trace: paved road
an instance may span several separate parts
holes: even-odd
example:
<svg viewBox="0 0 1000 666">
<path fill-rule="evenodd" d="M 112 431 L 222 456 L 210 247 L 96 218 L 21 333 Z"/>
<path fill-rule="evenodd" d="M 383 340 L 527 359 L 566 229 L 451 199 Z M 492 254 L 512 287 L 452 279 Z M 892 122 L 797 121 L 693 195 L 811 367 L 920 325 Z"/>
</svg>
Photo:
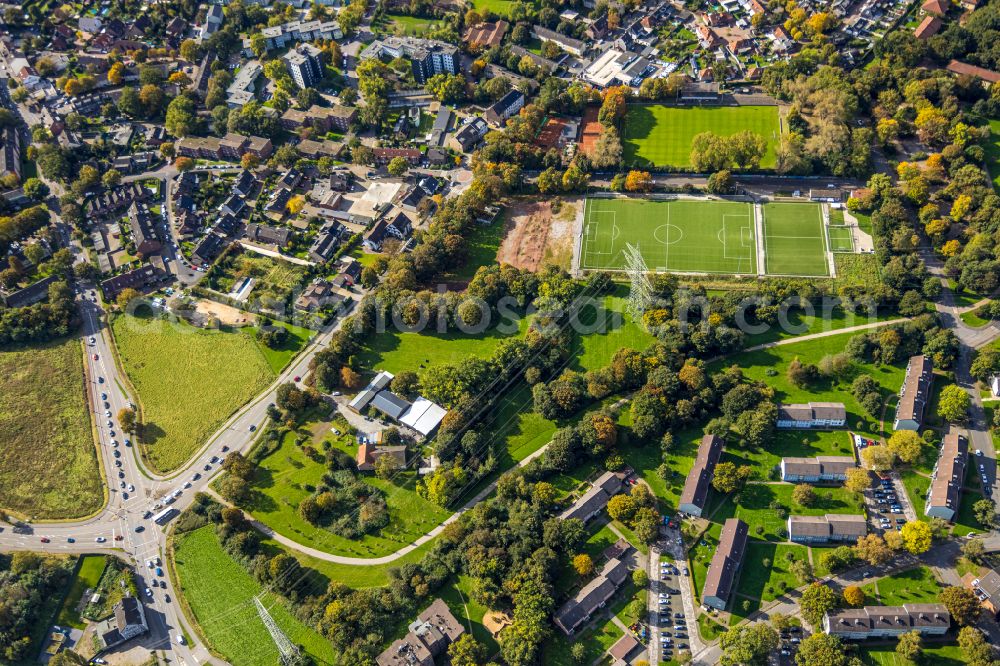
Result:
<svg viewBox="0 0 1000 666">
<path fill-rule="evenodd" d="M 91 291 L 77 297 L 83 323 L 81 332 L 86 352 L 87 392 L 95 418 L 101 461 L 109 494 L 108 505 L 97 515 L 83 520 L 55 523 L 34 524 L 30 534 L 16 534 L 9 528 L 0 533 L 0 550 L 39 550 L 62 553 L 108 552 L 134 563 L 141 588 L 149 586 L 152 596 L 146 598 L 152 636 L 144 642 L 150 648 L 172 652 L 173 658 L 187 665 L 209 662 L 223 663 L 211 656 L 203 645 L 181 646 L 174 639 L 186 626 L 169 583 L 154 588 L 150 582 L 155 576 L 144 562 L 165 555 L 166 532 L 146 516 L 162 508 L 169 495 L 180 492 L 171 505 L 181 511 L 190 506 L 196 492 L 207 490 L 209 482 L 222 469 L 210 459 L 227 451 L 247 451 L 253 443 L 254 433 L 266 423 L 268 405 L 275 400 L 276 387 L 296 376 L 306 376 L 312 355 L 325 347 L 341 320 L 321 331 L 266 391 L 231 417 L 186 466 L 170 475 L 156 475 L 142 463 L 136 447 L 125 445 L 126 436 L 117 424 L 117 411 L 131 404 L 124 379 L 114 361 L 111 338 L 107 331 L 100 305 L 90 299 Z M 185 631 L 190 638 L 196 637 L 192 631 Z"/>
</svg>

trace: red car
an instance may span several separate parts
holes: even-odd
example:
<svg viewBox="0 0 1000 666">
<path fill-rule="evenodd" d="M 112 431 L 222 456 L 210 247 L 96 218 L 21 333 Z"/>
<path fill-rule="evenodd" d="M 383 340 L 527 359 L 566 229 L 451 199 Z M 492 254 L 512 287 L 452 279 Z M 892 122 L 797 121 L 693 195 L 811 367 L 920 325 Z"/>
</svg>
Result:
<svg viewBox="0 0 1000 666">
<path fill-rule="evenodd" d="M 43 543 L 49 543 L 50 541 L 50 539 L 46 537 L 43 537 L 39 540 Z"/>
<path fill-rule="evenodd" d="M 294 379 L 295 382 L 299 382 L 301 379 L 301 377 L 299 376 L 295 376 Z"/>
<path fill-rule="evenodd" d="M 96 354 L 93 355 L 93 360 L 98 360 L 99 356 Z"/>
<path fill-rule="evenodd" d="M 115 536 L 115 541 L 122 541 L 124 537 L 120 534 Z"/>
</svg>

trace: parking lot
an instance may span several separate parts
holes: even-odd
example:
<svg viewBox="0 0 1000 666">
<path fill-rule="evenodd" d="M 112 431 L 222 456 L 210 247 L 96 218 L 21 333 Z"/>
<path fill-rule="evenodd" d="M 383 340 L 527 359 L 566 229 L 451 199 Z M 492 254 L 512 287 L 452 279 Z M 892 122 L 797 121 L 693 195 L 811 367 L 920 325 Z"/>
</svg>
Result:
<svg viewBox="0 0 1000 666">
<path fill-rule="evenodd" d="M 780 632 L 780 643 L 770 663 L 782 666 L 795 666 L 795 655 L 799 646 L 804 639 L 809 635 L 809 631 L 801 627 L 791 627 L 787 630 Z"/>
<path fill-rule="evenodd" d="M 904 503 L 908 501 L 904 494 L 899 493 L 892 479 L 887 476 L 883 478 L 873 476 L 871 487 L 865 491 L 864 495 L 872 530 L 879 534 L 892 530 L 899 531 L 907 521 Z"/>
<path fill-rule="evenodd" d="M 687 621 L 680 587 L 688 584 L 686 579 L 687 571 L 686 567 L 663 560 L 659 562 L 659 580 L 651 588 L 656 597 L 657 610 L 653 638 L 658 641 L 661 662 L 676 658 L 678 651 L 690 649 Z"/>
</svg>

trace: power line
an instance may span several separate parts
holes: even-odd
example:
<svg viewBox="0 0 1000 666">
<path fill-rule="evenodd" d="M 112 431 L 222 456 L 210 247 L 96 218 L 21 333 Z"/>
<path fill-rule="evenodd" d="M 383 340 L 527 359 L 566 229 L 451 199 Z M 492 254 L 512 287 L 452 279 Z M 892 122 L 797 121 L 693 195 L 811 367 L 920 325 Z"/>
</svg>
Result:
<svg viewBox="0 0 1000 666">
<path fill-rule="evenodd" d="M 302 657 L 298 647 L 294 645 L 284 632 L 278 626 L 266 608 L 262 605 L 259 594 L 254 599 L 258 614 L 279 651 L 281 663 L 285 666 L 293 666 L 299 663 Z"/>
</svg>

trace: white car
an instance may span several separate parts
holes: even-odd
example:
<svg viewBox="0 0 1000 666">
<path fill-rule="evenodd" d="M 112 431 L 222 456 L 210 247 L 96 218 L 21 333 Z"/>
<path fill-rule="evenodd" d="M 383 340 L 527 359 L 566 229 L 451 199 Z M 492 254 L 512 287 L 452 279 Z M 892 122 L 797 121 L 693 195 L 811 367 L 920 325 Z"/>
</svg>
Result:
<svg viewBox="0 0 1000 666">
<path fill-rule="evenodd" d="M 92 344 L 92 345 L 96 343 L 96 338 L 93 336 L 92 335 L 89 339 L 90 344 Z"/>
<path fill-rule="evenodd" d="M 95 542 L 99 543 L 103 543 L 106 542 L 106 538 L 102 536 L 100 536 L 95 539 Z"/>
<path fill-rule="evenodd" d="M 128 489 L 129 492 L 134 492 L 135 490 L 135 488 L 133 484 L 129 484 L 127 489 Z"/>
</svg>

